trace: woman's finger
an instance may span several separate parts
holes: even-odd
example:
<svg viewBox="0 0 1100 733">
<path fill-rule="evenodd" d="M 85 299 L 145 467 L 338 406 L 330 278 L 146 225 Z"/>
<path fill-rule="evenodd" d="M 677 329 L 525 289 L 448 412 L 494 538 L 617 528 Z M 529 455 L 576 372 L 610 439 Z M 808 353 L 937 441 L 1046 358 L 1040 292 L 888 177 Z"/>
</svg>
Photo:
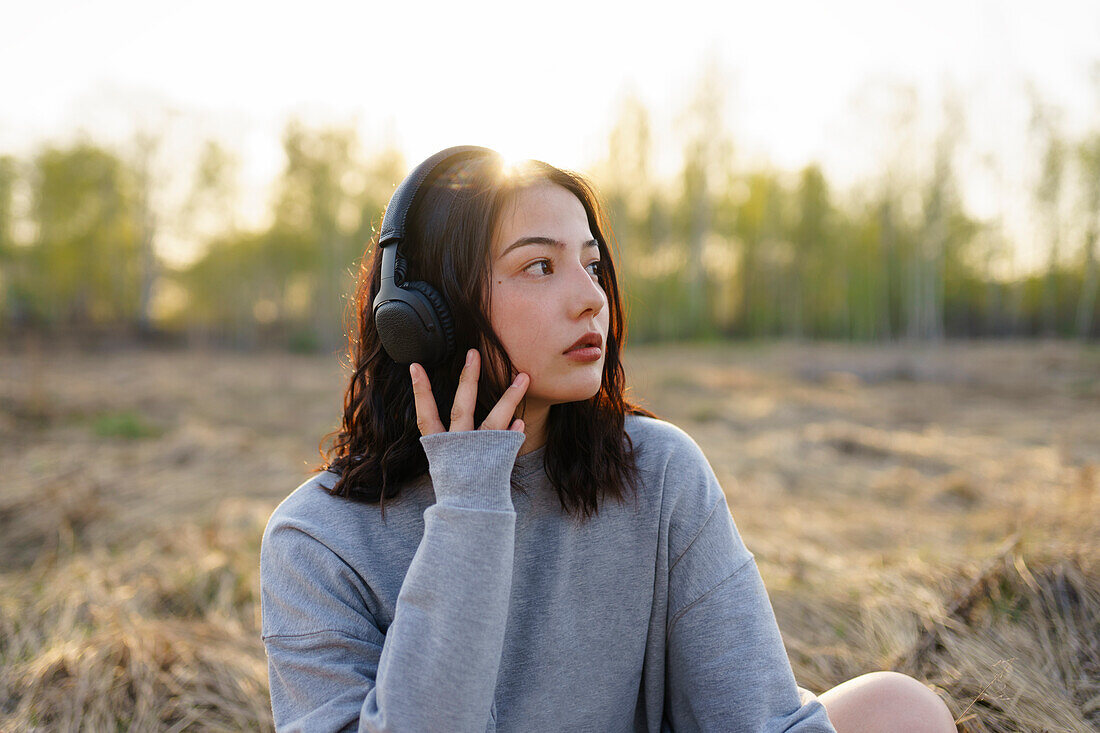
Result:
<svg viewBox="0 0 1100 733">
<path fill-rule="evenodd" d="M 473 430 L 474 414 L 475 410 L 480 369 L 480 361 L 479 354 L 476 349 L 469 349 L 465 364 L 461 371 L 452 406 L 450 421 L 450 432 Z"/>
<path fill-rule="evenodd" d="M 410 365 L 410 371 L 418 428 L 422 436 L 445 431 L 439 418 L 437 407 L 431 389 L 430 381 L 424 369 L 415 362 Z"/>
<path fill-rule="evenodd" d="M 509 428 L 514 414 L 529 385 L 530 379 L 526 373 L 520 373 L 506 390 L 480 427 L 480 429 L 495 429 L 504 430 Z"/>
</svg>

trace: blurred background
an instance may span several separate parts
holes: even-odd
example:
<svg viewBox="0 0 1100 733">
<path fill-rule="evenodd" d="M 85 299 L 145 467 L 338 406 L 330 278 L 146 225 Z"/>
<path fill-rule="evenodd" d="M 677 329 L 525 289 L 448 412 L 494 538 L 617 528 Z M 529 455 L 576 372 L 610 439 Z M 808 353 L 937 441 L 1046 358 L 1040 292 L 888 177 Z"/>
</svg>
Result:
<svg viewBox="0 0 1100 733">
<path fill-rule="evenodd" d="M 507 3 L 378 5 L 321 1 L 302 7 L 239 2 L 151 3 L 49 1 L 0 9 L 0 554 L 0 729 L 271 729 L 255 576 L 260 533 L 271 509 L 319 464 L 318 442 L 338 424 L 344 385 L 343 318 L 357 268 L 394 187 L 414 164 L 443 147 L 473 143 L 587 173 L 607 203 L 630 326 L 626 362 L 632 398 L 689 431 L 706 451 L 765 578 L 799 683 L 818 691 L 872 669 L 899 669 L 935 685 L 966 731 L 1095 730 L 1100 724 L 1100 347 L 1100 5 L 1089 2 L 867 2 L 663 5 L 562 2 L 530 9 Z"/>
</svg>

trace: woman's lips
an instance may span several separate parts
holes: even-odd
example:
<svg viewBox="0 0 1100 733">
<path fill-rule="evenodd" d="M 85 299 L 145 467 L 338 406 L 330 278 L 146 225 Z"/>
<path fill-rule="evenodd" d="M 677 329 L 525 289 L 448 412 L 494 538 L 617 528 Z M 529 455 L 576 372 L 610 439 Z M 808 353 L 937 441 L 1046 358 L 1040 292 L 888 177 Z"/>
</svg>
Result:
<svg viewBox="0 0 1100 733">
<path fill-rule="evenodd" d="M 565 353 L 566 357 L 572 360 L 580 362 L 591 362 L 596 361 L 602 356 L 602 348 L 595 346 L 583 347 L 574 349 Z"/>
</svg>

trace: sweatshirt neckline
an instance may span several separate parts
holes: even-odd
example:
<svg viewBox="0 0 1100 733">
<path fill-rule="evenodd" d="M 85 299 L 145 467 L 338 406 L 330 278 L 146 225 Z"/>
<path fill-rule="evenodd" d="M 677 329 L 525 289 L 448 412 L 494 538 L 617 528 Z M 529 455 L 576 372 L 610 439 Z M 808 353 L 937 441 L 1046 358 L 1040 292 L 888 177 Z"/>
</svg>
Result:
<svg viewBox="0 0 1100 733">
<path fill-rule="evenodd" d="M 518 455 L 515 461 L 513 472 L 519 478 L 527 478 L 544 469 L 544 460 L 546 444 L 526 454 Z"/>
</svg>

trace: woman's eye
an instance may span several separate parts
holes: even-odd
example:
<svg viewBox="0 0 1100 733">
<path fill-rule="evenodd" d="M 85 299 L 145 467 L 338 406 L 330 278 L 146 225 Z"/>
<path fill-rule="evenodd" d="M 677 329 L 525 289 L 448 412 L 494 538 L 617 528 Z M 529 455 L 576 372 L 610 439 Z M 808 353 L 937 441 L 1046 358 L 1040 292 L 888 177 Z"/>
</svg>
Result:
<svg viewBox="0 0 1100 733">
<path fill-rule="evenodd" d="M 525 270 L 530 270 L 537 266 L 545 266 L 546 268 L 550 268 L 550 261 L 543 259 L 532 263 L 525 268 Z M 540 273 L 541 274 L 549 274 L 549 269 Z"/>
<path fill-rule="evenodd" d="M 531 263 L 524 270 L 534 272 L 533 268 L 539 267 L 543 268 L 535 274 L 547 275 L 551 274 L 553 270 L 551 261 L 546 259 L 542 259 Z M 592 275 L 598 279 L 602 275 L 601 262 L 598 260 L 592 262 L 586 267 Z"/>
</svg>

